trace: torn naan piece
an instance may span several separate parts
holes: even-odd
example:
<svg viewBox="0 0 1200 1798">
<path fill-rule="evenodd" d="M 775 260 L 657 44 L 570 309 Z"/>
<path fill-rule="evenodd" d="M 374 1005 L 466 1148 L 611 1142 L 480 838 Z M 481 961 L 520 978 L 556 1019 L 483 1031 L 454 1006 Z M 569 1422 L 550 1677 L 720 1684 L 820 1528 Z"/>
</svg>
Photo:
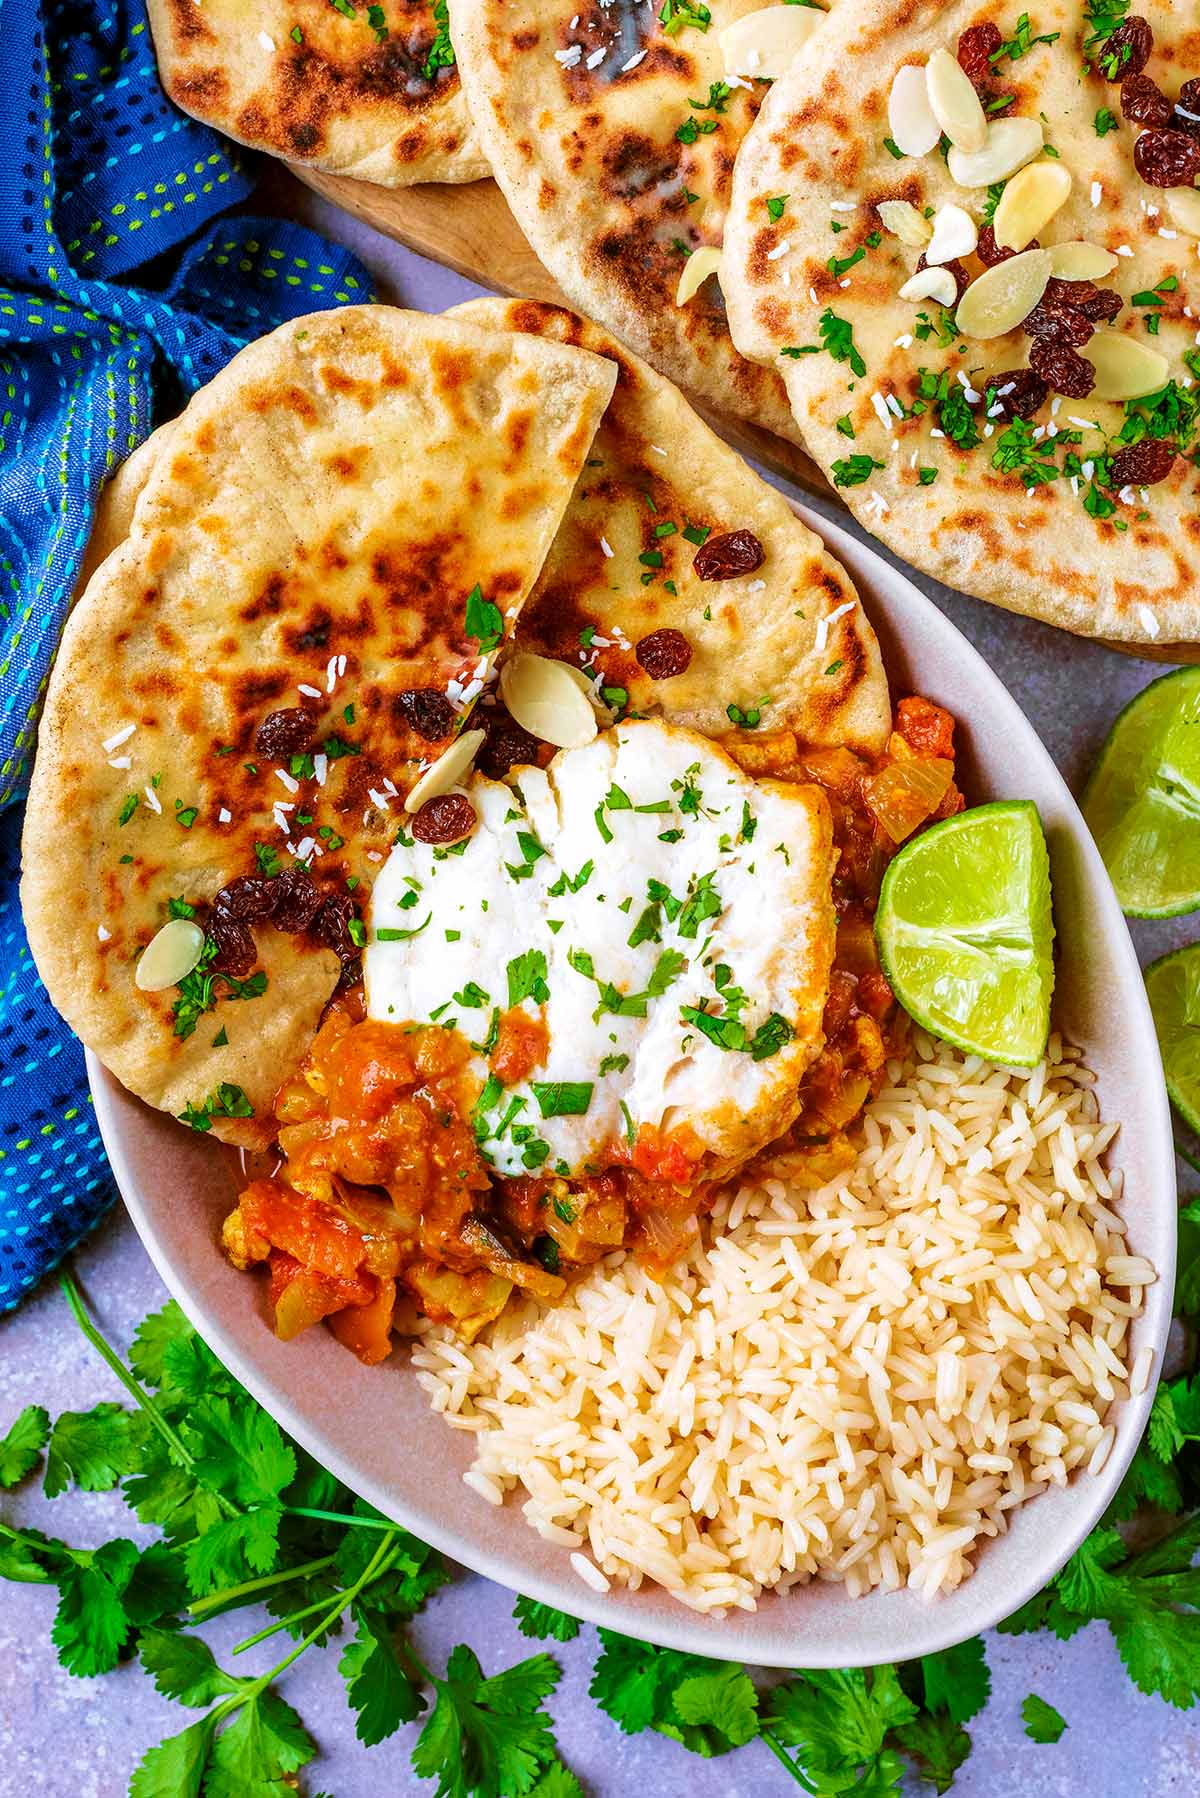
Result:
<svg viewBox="0 0 1200 1798">
<path fill-rule="evenodd" d="M 308 1047 L 323 1009 L 363 939 L 360 917 L 373 877 L 404 818 L 404 797 L 422 768 L 451 746 L 541 568 L 615 382 L 613 364 L 576 348 L 380 307 L 359 307 L 299 319 L 245 349 L 187 408 L 141 465 L 128 537 L 102 561 L 69 619 L 48 691 L 25 826 L 22 901 L 32 950 L 54 1005 L 132 1092 L 230 1140 L 265 1144 L 275 1131 L 270 1101 Z M 182 956 L 172 981 L 139 959 L 167 924 Z M 184 967 L 191 932 L 204 946 Z"/>
<path fill-rule="evenodd" d="M 480 179 L 490 171 L 473 135 L 446 27 L 444 6 L 429 0 L 337 0 L 259 0 L 249 9 L 239 0 L 147 0 L 162 84 L 177 106 L 246 145 L 292 161 L 388 187 L 429 181 L 462 182 Z"/>
<path fill-rule="evenodd" d="M 593 323 L 539 301 L 471 301 L 448 315 L 501 331 L 518 331 L 606 355 L 618 369 L 617 383 L 565 516 L 516 630 L 516 648 L 566 660 L 589 671 L 598 695 L 637 715 L 652 714 L 718 738 L 752 721 L 765 731 L 790 730 L 806 743 L 878 754 L 891 728 L 890 700 L 877 639 L 844 569 L 782 498 L 700 420 L 677 389 Z M 688 661 L 679 668 L 675 636 L 685 639 Z M 722 558 L 719 546 L 733 536 L 741 540 Z"/>
<path fill-rule="evenodd" d="M 862 523 L 912 564 L 962 590 L 1079 633 L 1134 642 L 1179 642 L 1200 637 L 1200 431 L 1197 240 L 1200 233 L 1200 33 L 1193 10 L 1150 0 L 1135 15 L 1074 0 L 1044 0 L 1038 8 L 844 0 L 770 94 L 739 154 L 722 264 L 734 340 L 745 355 L 782 374 L 805 442 Z"/>
</svg>

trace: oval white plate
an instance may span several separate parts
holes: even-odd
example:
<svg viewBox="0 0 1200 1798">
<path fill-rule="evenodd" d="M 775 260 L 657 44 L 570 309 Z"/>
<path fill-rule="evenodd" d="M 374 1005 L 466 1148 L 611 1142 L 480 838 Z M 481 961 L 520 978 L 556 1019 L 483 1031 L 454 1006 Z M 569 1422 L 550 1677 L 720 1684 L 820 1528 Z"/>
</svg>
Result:
<svg viewBox="0 0 1200 1798">
<path fill-rule="evenodd" d="M 1123 1125 L 1111 1158 L 1125 1173 L 1124 1209 L 1133 1251 L 1149 1258 L 1161 1275 L 1132 1334 L 1132 1354 L 1151 1346 L 1156 1370 L 1147 1390 L 1118 1407 L 1115 1447 L 1098 1477 L 1082 1474 L 1017 1511 L 1008 1534 L 983 1546 L 973 1575 L 956 1592 L 929 1603 L 908 1592 L 850 1599 L 839 1584 L 815 1582 L 718 1620 L 695 1615 L 654 1586 L 597 1596 L 572 1572 L 566 1551 L 546 1544 L 524 1522 L 516 1496 L 498 1510 L 461 1483 L 471 1442 L 434 1416 L 400 1349 L 384 1367 L 368 1371 L 320 1328 L 284 1345 L 269 1330 L 264 1280 L 233 1271 L 217 1247 L 220 1223 L 236 1196 L 225 1157 L 216 1146 L 134 1099 L 89 1055 L 98 1122 L 127 1208 L 162 1278 L 215 1352 L 288 1431 L 355 1491 L 424 1539 L 480 1573 L 529 1596 L 641 1639 L 714 1657 L 768 1665 L 820 1667 L 875 1664 L 933 1652 L 997 1623 L 1040 1589 L 1062 1565 L 1104 1511 L 1144 1429 L 1171 1314 L 1177 1205 L 1170 1117 L 1156 1040 L 1132 943 L 1096 849 L 1062 778 L 1017 705 L 978 653 L 907 578 L 839 528 L 803 506 L 797 508 L 853 576 L 882 640 L 894 697 L 917 691 L 949 707 L 958 721 L 960 780 L 972 804 L 997 796 L 1035 800 L 1050 844 L 1058 941 L 1055 1022 L 1095 1069 L 1102 1115 Z"/>
</svg>

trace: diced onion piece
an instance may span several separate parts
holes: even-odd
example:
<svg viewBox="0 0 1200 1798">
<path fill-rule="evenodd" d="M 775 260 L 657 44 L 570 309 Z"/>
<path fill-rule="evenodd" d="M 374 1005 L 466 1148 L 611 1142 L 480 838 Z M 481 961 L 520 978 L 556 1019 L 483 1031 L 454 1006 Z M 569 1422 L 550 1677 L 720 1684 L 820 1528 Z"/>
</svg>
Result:
<svg viewBox="0 0 1200 1798">
<path fill-rule="evenodd" d="M 1050 252 L 1039 249 L 1025 251 L 987 270 L 968 287 L 957 308 L 956 321 L 960 331 L 973 338 L 986 340 L 1000 336 L 1020 325 L 1041 299 L 1050 278 Z"/>
<path fill-rule="evenodd" d="M 1039 120 L 1023 117 L 995 120 L 989 125 L 985 145 L 974 152 L 952 146 L 947 159 L 948 172 L 956 183 L 966 188 L 983 188 L 1008 178 L 1039 154 L 1044 146 L 1044 130 Z"/>
<path fill-rule="evenodd" d="M 1101 246 L 1084 241 L 1070 241 L 1049 246 L 1052 276 L 1069 281 L 1095 281 L 1111 273 L 1118 263 L 1116 255 Z"/>
<path fill-rule="evenodd" d="M 953 778 L 954 764 L 944 758 L 914 758 L 901 762 L 890 762 L 864 785 L 864 794 L 869 808 L 881 827 L 895 844 L 903 842 L 935 813 L 947 794 Z"/>
<path fill-rule="evenodd" d="M 876 209 L 881 223 L 888 232 L 912 247 L 923 248 L 932 235 L 932 225 L 914 205 L 907 201 L 899 200 L 889 200 L 879 203 Z"/>
<path fill-rule="evenodd" d="M 974 220 L 963 208 L 952 202 L 940 207 L 935 217 L 932 236 L 925 252 L 926 262 L 931 265 L 941 265 L 974 253 L 978 241 L 978 229 Z"/>
<path fill-rule="evenodd" d="M 522 652 L 512 656 L 501 666 L 500 683 L 501 697 L 515 721 L 533 736 L 561 748 L 581 748 L 594 739 L 598 728 L 594 708 L 575 678 L 576 671 L 567 664 L 550 658 Z"/>
<path fill-rule="evenodd" d="M 713 246 L 700 246 L 688 257 L 681 272 L 675 298 L 677 305 L 685 305 L 696 293 L 710 275 L 719 274 L 721 259 L 721 250 Z"/>
<path fill-rule="evenodd" d="M 163 925 L 148 944 L 137 962 L 134 978 L 137 987 L 144 992 L 158 992 L 177 985 L 198 965 L 204 943 L 204 930 L 193 921 L 181 918 L 172 918 Z"/>
<path fill-rule="evenodd" d="M 929 105 L 938 124 L 953 146 L 966 152 L 977 152 L 983 150 L 988 138 L 988 122 L 978 95 L 971 81 L 956 59 L 943 47 L 933 53 L 926 67 L 926 82 Z"/>
<path fill-rule="evenodd" d="M 1015 251 L 1023 251 L 1064 205 L 1071 191 L 1072 179 L 1070 172 L 1060 161 L 1043 160 L 1029 163 L 1018 171 L 1007 184 L 996 207 L 993 219 L 994 236 L 998 246 Z"/>
<path fill-rule="evenodd" d="M 823 12 L 810 8 L 786 4 L 766 7 L 746 15 L 723 28 L 718 34 L 726 74 L 751 79 L 776 79 L 786 73 L 793 59 L 805 46 L 824 19 Z"/>
<path fill-rule="evenodd" d="M 1200 192 L 1196 188 L 1177 187 L 1166 189 L 1164 197 L 1167 211 L 1174 225 L 1188 235 L 1200 238 Z"/>
<path fill-rule="evenodd" d="M 919 301 L 932 298 L 945 306 L 953 306 L 957 292 L 957 286 L 953 275 L 947 268 L 928 267 L 918 271 L 899 288 L 899 297 L 906 300 Z"/>
<path fill-rule="evenodd" d="M 935 147 L 941 135 L 940 128 L 929 102 L 925 69 L 918 65 L 907 65 L 898 70 L 891 87 L 888 106 L 889 132 L 896 146 L 905 156 L 918 157 L 925 155 Z"/>
<path fill-rule="evenodd" d="M 1161 352 L 1133 337 L 1114 331 L 1098 330 L 1086 345 L 1086 357 L 1095 369 L 1096 381 L 1090 398 L 1100 400 L 1124 401 L 1139 398 L 1156 391 L 1166 383 L 1169 372 L 1169 362 Z"/>
<path fill-rule="evenodd" d="M 459 784 L 470 769 L 486 734 L 483 730 L 473 729 L 462 733 L 435 761 L 418 780 L 406 797 L 404 803 L 406 813 L 415 813 L 430 799 L 446 794 Z"/>
</svg>

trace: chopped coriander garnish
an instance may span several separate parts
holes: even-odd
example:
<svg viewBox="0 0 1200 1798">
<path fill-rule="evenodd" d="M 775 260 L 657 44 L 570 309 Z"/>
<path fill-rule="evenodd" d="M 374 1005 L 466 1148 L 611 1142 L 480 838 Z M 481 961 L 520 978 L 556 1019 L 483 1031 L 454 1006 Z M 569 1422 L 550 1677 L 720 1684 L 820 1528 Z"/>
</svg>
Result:
<svg viewBox="0 0 1200 1798">
<path fill-rule="evenodd" d="M 862 484 L 869 480 L 873 472 L 884 467 L 884 463 L 865 453 L 857 453 L 847 458 L 834 460 L 831 464 L 835 486 L 844 488 Z"/>
<path fill-rule="evenodd" d="M 140 795 L 129 793 L 123 801 L 119 811 L 118 818 L 119 827 L 128 823 L 141 803 Z"/>
<path fill-rule="evenodd" d="M 561 1082 L 531 1082 L 531 1089 L 543 1118 L 585 1115 L 590 1105 L 594 1088 L 591 1082 Z"/>
<path fill-rule="evenodd" d="M 1118 128 L 1119 120 L 1109 107 L 1102 107 L 1096 113 L 1094 119 L 1094 127 L 1096 135 L 1102 138 L 1112 131 Z"/>
<path fill-rule="evenodd" d="M 531 996 L 538 1004 L 547 1002 L 550 995 L 546 981 L 547 965 L 545 953 L 539 950 L 530 950 L 507 962 L 508 1006 L 512 1008 Z"/>
<path fill-rule="evenodd" d="M 476 640 L 481 653 L 488 653 L 498 645 L 503 635 L 503 616 L 498 606 L 483 599 L 481 587 L 478 582 L 466 599 L 465 633 L 468 638 Z"/>
<path fill-rule="evenodd" d="M 767 197 L 765 203 L 768 215 L 773 222 L 778 222 L 783 214 L 790 195 L 785 193 L 780 195 Z"/>
</svg>

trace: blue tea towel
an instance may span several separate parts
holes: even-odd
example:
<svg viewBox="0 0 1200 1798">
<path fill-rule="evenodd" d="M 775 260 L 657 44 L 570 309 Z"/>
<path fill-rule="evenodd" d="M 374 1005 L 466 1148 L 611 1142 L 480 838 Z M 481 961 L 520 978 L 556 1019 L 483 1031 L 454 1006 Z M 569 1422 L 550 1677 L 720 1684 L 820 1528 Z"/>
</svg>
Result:
<svg viewBox="0 0 1200 1798">
<path fill-rule="evenodd" d="M 287 222 L 228 214 L 252 192 L 255 160 L 175 109 L 160 88 L 142 0 L 0 0 L 0 113 L 11 136 L 0 159 L 0 1051 L 0 1311 L 8 1309 L 93 1225 L 114 1194 L 94 1120 L 80 1045 L 48 1004 L 25 942 L 17 895 L 21 798 L 27 785 L 41 695 L 71 596 L 100 486 L 113 467 L 248 341 L 303 312 L 371 299 L 367 274 L 350 254 Z"/>
</svg>

